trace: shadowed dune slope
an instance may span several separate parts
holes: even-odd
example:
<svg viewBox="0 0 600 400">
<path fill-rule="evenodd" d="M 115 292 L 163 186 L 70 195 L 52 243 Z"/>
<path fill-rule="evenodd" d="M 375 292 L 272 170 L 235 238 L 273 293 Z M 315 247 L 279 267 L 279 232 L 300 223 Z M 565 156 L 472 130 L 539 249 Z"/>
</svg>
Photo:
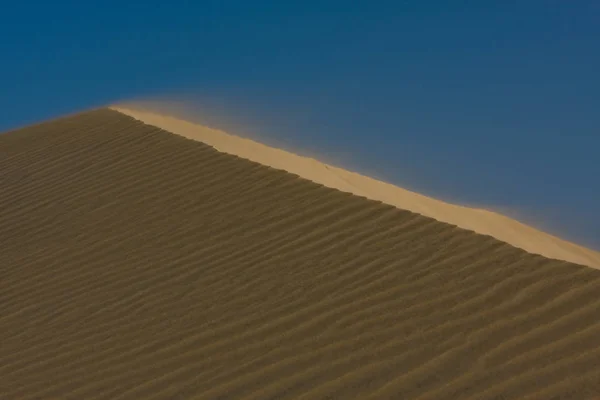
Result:
<svg viewBox="0 0 600 400">
<path fill-rule="evenodd" d="M 204 144 L 176 136 L 112 110 L 96 110 L 0 135 L 0 399 L 287 399 L 591 399 L 600 395 L 600 270 L 534 255 L 494 239 L 388 205 L 324 187 L 291 174 L 220 152 Z"/>
<path fill-rule="evenodd" d="M 552 258 L 594 267 L 600 268 L 600 253 L 567 241 L 538 230 L 500 214 L 486 210 L 462 206 L 445 202 L 410 191 L 403 188 L 333 166 L 325 164 L 315 159 L 298 155 L 253 141 L 167 115 L 163 115 L 152 110 L 134 104 L 112 108 L 146 123 L 187 138 L 200 141 L 213 147 L 217 150 L 289 172 L 322 185 L 392 205 L 404 210 L 410 211 L 486 235 L 490 236 L 530 252 Z"/>
</svg>

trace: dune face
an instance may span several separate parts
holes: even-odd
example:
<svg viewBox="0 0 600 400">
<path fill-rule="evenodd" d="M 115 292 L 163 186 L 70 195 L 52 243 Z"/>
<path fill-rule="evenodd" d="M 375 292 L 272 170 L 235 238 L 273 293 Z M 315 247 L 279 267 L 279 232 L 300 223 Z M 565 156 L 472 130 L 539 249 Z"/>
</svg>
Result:
<svg viewBox="0 0 600 400">
<path fill-rule="evenodd" d="M 277 169 L 220 152 L 205 144 L 180 137 L 116 111 L 106 109 L 92 111 L 0 135 L 0 399 L 594 399 L 600 394 L 600 270 L 531 254 L 498 240 L 389 205 L 326 187 Z"/>
<path fill-rule="evenodd" d="M 470 230 L 490 236 L 532 253 L 543 255 L 547 257 L 600 268 L 600 253 L 577 245 L 540 231 L 507 217 L 493 212 L 450 204 L 409 191 L 393 185 L 325 164 L 313 159 L 296 155 L 282 150 L 269 147 L 259 143 L 185 121 L 130 106 L 126 108 L 122 106 L 113 108 L 141 121 L 179 135 L 208 144 L 220 151 L 237 156 L 292 173 L 309 180 L 326 186 L 388 204 Z"/>
</svg>

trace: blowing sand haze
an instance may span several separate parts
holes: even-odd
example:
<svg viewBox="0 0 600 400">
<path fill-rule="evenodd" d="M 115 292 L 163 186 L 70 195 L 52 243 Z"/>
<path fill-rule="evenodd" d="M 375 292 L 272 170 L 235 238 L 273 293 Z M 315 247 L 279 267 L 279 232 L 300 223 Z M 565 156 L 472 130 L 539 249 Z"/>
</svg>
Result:
<svg viewBox="0 0 600 400">
<path fill-rule="evenodd" d="M 94 110 L 0 135 L 0 398 L 5 399 L 479 399 L 595 399 L 600 395 L 600 277 L 598 253 L 540 232 L 497 214 L 451 205 L 333 167 L 169 117 L 119 108 Z"/>
</svg>

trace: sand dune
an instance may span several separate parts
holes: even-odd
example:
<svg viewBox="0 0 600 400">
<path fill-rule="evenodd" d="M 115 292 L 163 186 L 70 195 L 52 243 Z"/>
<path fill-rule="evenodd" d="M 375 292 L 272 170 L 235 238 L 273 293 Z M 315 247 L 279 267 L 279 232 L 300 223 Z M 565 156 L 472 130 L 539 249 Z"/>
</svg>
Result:
<svg viewBox="0 0 600 400">
<path fill-rule="evenodd" d="M 201 142 L 185 139 L 110 109 L 92 111 L 0 135 L 0 399 L 587 399 L 600 396 L 600 270 L 531 254 L 495 239 L 392 206 L 329 188 L 283 171 L 221 152 Z"/>
<path fill-rule="evenodd" d="M 483 234 L 488 235 L 532 253 L 543 255 L 547 257 L 600 268 L 600 253 L 561 239 L 535 229 L 505 216 L 485 210 L 466 207 L 447 203 L 415 193 L 399 187 L 329 165 L 310 158 L 300 156 L 256 142 L 165 115 L 134 108 L 114 107 L 114 109 L 141 121 L 179 135 L 208 144 L 220 151 L 293 173 L 317 183 L 346 192 L 351 193 L 388 204 Z"/>
</svg>

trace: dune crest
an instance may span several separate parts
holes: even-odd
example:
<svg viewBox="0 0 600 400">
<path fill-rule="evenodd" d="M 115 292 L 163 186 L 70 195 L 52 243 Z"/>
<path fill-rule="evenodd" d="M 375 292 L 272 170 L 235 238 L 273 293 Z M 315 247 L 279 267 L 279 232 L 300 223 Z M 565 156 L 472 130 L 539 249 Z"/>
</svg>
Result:
<svg viewBox="0 0 600 400">
<path fill-rule="evenodd" d="M 550 258 L 567 261 L 600 269 L 600 253 L 559 238 L 531 227 L 500 214 L 481 209 L 471 208 L 444 202 L 380 181 L 308 158 L 214 129 L 169 116 L 138 109 L 134 107 L 113 106 L 112 109 L 147 124 L 190 139 L 203 142 L 221 152 L 233 155 L 291 173 L 331 188 L 361 196 L 413 212 L 481 234 L 488 235 L 529 252 Z"/>
</svg>

